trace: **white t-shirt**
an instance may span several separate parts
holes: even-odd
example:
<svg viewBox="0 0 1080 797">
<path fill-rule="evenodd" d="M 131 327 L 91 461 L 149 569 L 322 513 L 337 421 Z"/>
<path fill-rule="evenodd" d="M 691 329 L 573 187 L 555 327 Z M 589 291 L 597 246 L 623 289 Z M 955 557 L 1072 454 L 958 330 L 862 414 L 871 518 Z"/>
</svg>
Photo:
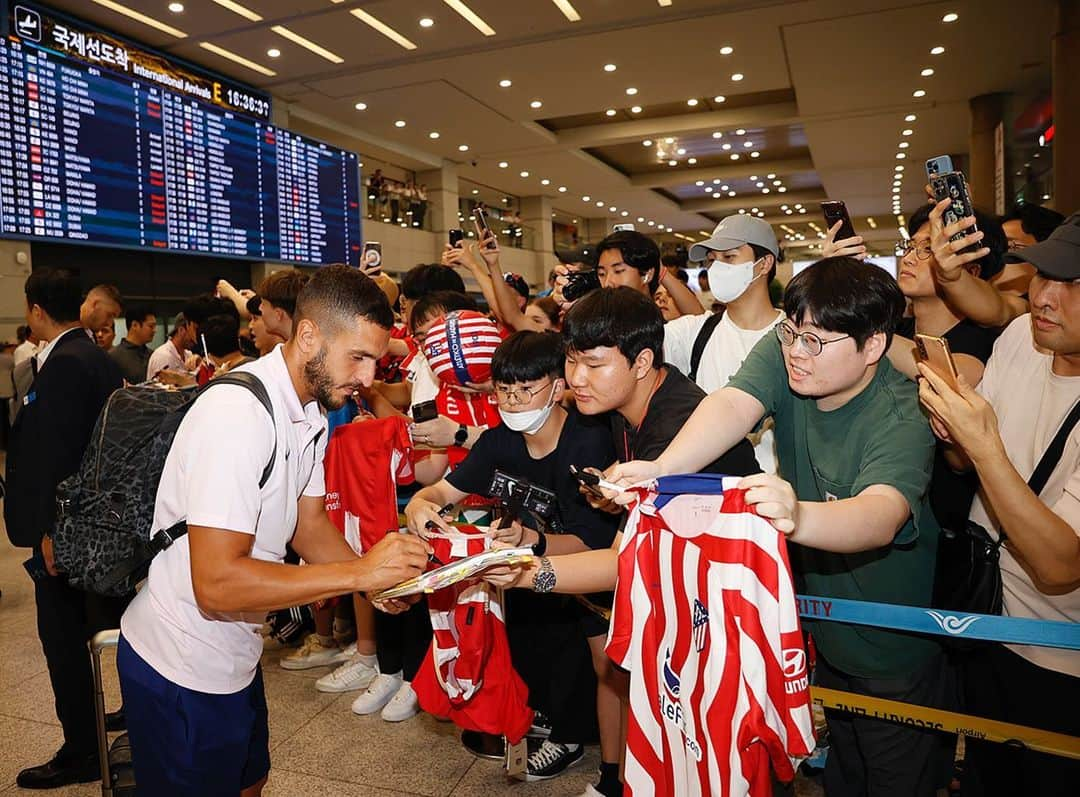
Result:
<svg viewBox="0 0 1080 797">
<path fill-rule="evenodd" d="M 184 371 L 187 352 L 179 352 L 171 339 L 167 340 L 153 351 L 148 362 L 147 373 L 147 379 L 152 379 L 162 370 Z"/>
<path fill-rule="evenodd" d="M 778 310 L 775 319 L 763 329 L 745 330 L 739 327 L 725 313 L 703 349 L 695 381 L 708 394 L 725 386 L 739 369 L 753 347 L 784 318 L 783 312 Z M 665 324 L 664 356 L 666 361 L 688 375 L 690 371 L 691 355 L 696 338 L 710 315 L 683 315 Z M 776 458 L 771 420 L 763 430 L 751 436 L 758 462 L 766 473 L 776 474 Z"/>
<path fill-rule="evenodd" d="M 294 534 L 300 496 L 322 497 L 325 492 L 323 462 L 327 442 L 325 418 L 315 401 L 302 406 L 293 386 L 279 345 L 273 352 L 236 370 L 255 373 L 265 384 L 274 409 L 274 422 L 255 396 L 243 387 L 228 385 L 214 387 L 198 400 L 182 421 L 165 463 L 155 505 L 153 530 L 165 529 L 185 518 L 191 524 L 254 535 L 251 558 L 280 563 Z M 246 687 L 252 680 L 263 648 L 259 630 L 266 612 L 207 615 L 198 606 L 193 592 L 189 539 L 186 535 L 152 560 L 149 577 L 122 618 L 121 631 L 134 650 L 161 675 L 182 687 L 214 694 L 232 694 Z M 276 434 L 276 463 L 264 488 L 257 484 L 274 448 Z"/>
<path fill-rule="evenodd" d="M 1080 396 L 1080 377 L 1063 377 L 1052 373 L 1052 355 L 1035 349 L 1029 315 L 1023 315 L 1012 322 L 998 339 L 977 391 L 989 401 L 997 415 L 1000 434 L 1011 462 L 1025 482 L 1029 478 L 1065 418 Z M 1036 588 L 1031 575 L 1005 546 L 1000 550 L 1005 616 L 1080 623 L 1080 587 L 1064 594 L 1049 594 Z M 1062 456 L 1041 494 L 1040 499 L 1080 535 L 1080 427 L 1079 423 L 1068 439 Z M 1014 652 L 1041 667 L 1080 677 L 1080 652 L 1036 646 L 1008 645 Z M 976 495 L 969 518 L 989 530 L 996 531 L 998 527 L 980 497 Z"/>
<path fill-rule="evenodd" d="M 39 351 L 39 345 L 27 340 L 17 346 L 13 352 L 13 364 L 16 366 L 34 356 Z"/>
</svg>

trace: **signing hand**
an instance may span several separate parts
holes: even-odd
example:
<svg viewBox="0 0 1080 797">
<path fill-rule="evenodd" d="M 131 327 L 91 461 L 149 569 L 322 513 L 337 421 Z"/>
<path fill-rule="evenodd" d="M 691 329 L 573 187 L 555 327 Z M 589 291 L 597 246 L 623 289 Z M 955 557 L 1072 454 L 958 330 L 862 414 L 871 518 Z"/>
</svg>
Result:
<svg viewBox="0 0 1080 797">
<path fill-rule="evenodd" d="M 949 440 L 959 445 L 974 463 L 1003 451 L 996 415 L 989 403 L 973 389 L 962 375 L 958 376 L 958 390 L 954 390 L 927 365 L 920 363 L 918 369 L 920 374 L 919 387 L 920 402 L 930 411 L 935 433 L 944 440 Z M 939 430 L 944 432 L 945 436 L 940 435 Z"/>
<path fill-rule="evenodd" d="M 786 536 L 790 536 L 797 528 L 799 512 L 799 502 L 791 484 L 775 475 L 761 473 L 743 478 L 737 488 L 746 490 L 745 501 L 754 507 L 757 514 L 770 522 L 775 528 Z"/>
<path fill-rule="evenodd" d="M 360 574 L 358 591 L 373 592 L 388 588 L 419 575 L 426 569 L 431 548 L 418 537 L 411 534 L 389 533 L 355 562 Z"/>
<path fill-rule="evenodd" d="M 948 225 L 944 224 L 943 213 L 951 204 L 951 198 L 947 198 L 935 205 L 929 216 L 931 228 L 931 246 L 934 256 L 933 265 L 935 277 L 941 282 L 954 282 L 960 278 L 967 265 L 988 255 L 991 251 L 987 246 L 965 252 L 964 250 L 979 243 L 984 237 L 984 231 L 978 231 L 955 240 L 951 238 L 976 224 L 974 216 L 966 217 Z"/>
<path fill-rule="evenodd" d="M 822 245 L 822 258 L 837 256 L 849 256 L 861 260 L 865 260 L 867 249 L 863 244 L 864 239 L 858 235 L 836 241 L 835 237 L 844 222 L 839 219 L 828 231 L 827 235 Z"/>
<path fill-rule="evenodd" d="M 515 519 L 509 525 L 496 527 L 490 527 L 488 534 L 493 539 L 496 544 L 500 543 L 504 546 L 515 547 L 521 546 L 525 533 L 524 529 L 519 520 Z"/>
</svg>

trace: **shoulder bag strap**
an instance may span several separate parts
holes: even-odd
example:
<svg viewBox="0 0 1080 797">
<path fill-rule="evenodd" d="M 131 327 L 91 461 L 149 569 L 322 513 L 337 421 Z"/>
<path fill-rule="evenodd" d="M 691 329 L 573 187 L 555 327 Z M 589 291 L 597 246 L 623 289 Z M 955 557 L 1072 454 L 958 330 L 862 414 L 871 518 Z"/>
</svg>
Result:
<svg viewBox="0 0 1080 797">
<path fill-rule="evenodd" d="M 1080 418 L 1080 400 L 1072 408 L 1070 412 L 1059 428 L 1055 436 L 1043 455 L 1028 481 L 1028 486 L 1038 496 L 1045 486 L 1050 476 L 1058 464 L 1064 451 L 1067 440 Z"/>
<path fill-rule="evenodd" d="M 687 375 L 690 380 L 696 382 L 697 373 L 704 350 L 713 333 L 723 317 L 723 312 L 712 313 L 704 323 L 694 341 L 690 358 L 690 370 Z"/>
</svg>

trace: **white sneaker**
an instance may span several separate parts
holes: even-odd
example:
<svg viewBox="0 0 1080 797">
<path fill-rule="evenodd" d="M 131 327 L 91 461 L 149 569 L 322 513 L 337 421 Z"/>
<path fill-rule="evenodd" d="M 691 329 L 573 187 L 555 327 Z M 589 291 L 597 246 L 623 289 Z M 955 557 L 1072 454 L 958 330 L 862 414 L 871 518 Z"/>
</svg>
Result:
<svg viewBox="0 0 1080 797">
<path fill-rule="evenodd" d="M 328 647 L 323 645 L 316 634 L 311 634 L 306 639 L 303 645 L 294 652 L 282 658 L 279 663 L 282 668 L 289 670 L 300 670 L 323 666 L 340 664 L 349 658 L 347 651 L 335 643 Z"/>
<path fill-rule="evenodd" d="M 391 700 L 402 686 L 403 680 L 401 672 L 393 674 L 380 674 L 375 677 L 365 691 L 355 699 L 350 710 L 359 715 L 365 715 L 374 713 L 384 708 Z"/>
<path fill-rule="evenodd" d="M 410 682 L 403 682 L 398 690 L 382 710 L 381 715 L 382 719 L 389 722 L 400 722 L 411 718 L 419 713 L 418 697 L 412 687 Z"/>
<path fill-rule="evenodd" d="M 353 653 L 350 659 L 330 673 L 319 678 L 315 684 L 317 691 L 329 693 L 340 693 L 365 689 L 369 686 L 378 674 L 378 669 L 374 662 L 374 656 L 361 655 L 355 654 L 355 645 L 350 647 Z"/>
</svg>

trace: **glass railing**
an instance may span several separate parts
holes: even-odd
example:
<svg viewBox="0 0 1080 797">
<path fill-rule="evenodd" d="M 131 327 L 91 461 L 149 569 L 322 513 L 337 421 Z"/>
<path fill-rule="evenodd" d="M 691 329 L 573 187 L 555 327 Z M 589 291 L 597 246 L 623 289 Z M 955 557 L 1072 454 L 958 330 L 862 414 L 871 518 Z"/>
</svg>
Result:
<svg viewBox="0 0 1080 797">
<path fill-rule="evenodd" d="M 415 229 L 432 230 L 431 219 L 433 215 L 432 203 L 425 195 L 403 184 L 390 180 L 385 180 L 381 186 L 365 185 L 365 218 Z"/>
</svg>

